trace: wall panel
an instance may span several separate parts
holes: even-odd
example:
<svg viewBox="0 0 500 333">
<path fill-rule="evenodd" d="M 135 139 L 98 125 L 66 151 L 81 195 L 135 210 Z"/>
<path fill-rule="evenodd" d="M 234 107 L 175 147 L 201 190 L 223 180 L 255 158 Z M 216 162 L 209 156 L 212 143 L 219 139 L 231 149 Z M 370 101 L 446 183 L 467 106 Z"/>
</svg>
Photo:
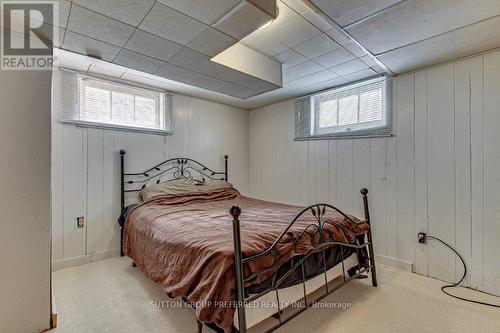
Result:
<svg viewBox="0 0 500 333">
<path fill-rule="evenodd" d="M 484 194 L 484 290 L 491 293 L 496 293 L 500 288 L 500 261 L 498 255 L 500 251 L 499 239 L 500 231 L 500 151 L 499 147 L 500 139 L 500 133 L 498 126 L 500 123 L 500 114 L 499 110 L 500 100 L 500 53 L 493 53 L 484 56 Z"/>
<path fill-rule="evenodd" d="M 427 91 L 427 72 L 415 73 L 415 117 L 414 121 L 415 147 L 415 167 L 414 171 L 415 187 L 415 228 L 417 232 L 428 232 L 428 175 L 427 152 L 428 145 L 427 136 L 427 116 L 428 112 Z M 414 269 L 418 274 L 428 275 L 428 247 L 425 245 L 417 244 L 415 254 Z"/>
<path fill-rule="evenodd" d="M 473 259 L 470 263 L 471 271 L 470 275 L 471 287 L 484 290 L 484 198 L 485 194 L 484 189 L 485 180 L 484 167 L 484 141 L 484 105 L 483 101 L 484 87 L 484 60 L 482 56 L 472 59 L 470 70 L 470 110 L 471 162 L 471 221 L 472 225 L 471 242 L 471 259 Z"/>
<path fill-rule="evenodd" d="M 173 99 L 172 121 L 174 134 L 167 136 L 77 127 L 73 125 L 60 123 L 57 119 L 53 120 L 54 130 L 52 134 L 53 148 L 53 200 L 52 207 L 54 212 L 53 227 L 53 260 L 56 268 L 105 258 L 119 254 L 119 229 L 116 221 L 120 211 L 119 149 L 126 149 L 125 168 L 130 172 L 139 172 L 170 157 L 181 156 L 191 157 L 205 163 L 215 169 L 224 170 L 224 153 L 229 155 L 229 178 L 242 193 L 248 193 L 248 112 L 237 108 L 176 94 Z M 76 228 L 76 216 L 84 216 L 86 223 L 85 228 Z M 136 194 L 127 195 L 128 201 L 136 201 Z"/>
<path fill-rule="evenodd" d="M 427 134 L 428 146 L 427 150 L 428 176 L 428 201 L 429 233 L 438 237 L 450 244 L 455 245 L 455 213 L 454 138 L 454 124 L 455 120 L 454 109 L 454 64 L 443 66 L 429 70 L 427 79 L 428 89 L 427 95 L 428 103 Z M 449 254 L 449 250 L 435 242 L 428 242 L 429 274 L 447 281 L 455 280 L 455 258 Z"/>
<path fill-rule="evenodd" d="M 398 79 L 397 90 L 397 103 L 396 107 L 397 113 L 396 121 L 397 133 L 396 139 L 397 151 L 397 223 L 398 221 L 397 248 L 398 258 L 402 259 L 406 261 L 413 262 L 415 255 L 415 247 L 413 246 L 415 237 L 415 212 L 414 208 L 415 202 L 415 184 L 414 180 L 415 174 L 415 137 L 414 133 L 415 109 L 415 76 L 412 74 L 403 76 Z"/>
<path fill-rule="evenodd" d="M 498 239 L 500 235 L 500 162 L 500 135 L 498 129 L 500 122 L 500 51 L 486 54 L 397 77 L 395 81 L 393 132 L 396 136 L 389 138 L 293 142 L 293 125 L 284 134 L 282 129 L 276 131 L 275 126 L 286 119 L 293 120 L 294 102 L 290 100 L 250 111 L 250 194 L 265 199 L 302 204 L 326 201 L 357 215 L 362 214 L 358 193 L 361 186 L 369 186 L 375 252 L 381 255 L 412 264 L 415 272 L 448 281 L 454 281 L 462 275 L 461 264 L 449 250 L 434 240 L 423 246 L 417 243 L 417 232 L 422 231 L 440 238 L 456 247 L 466 260 L 470 271 L 464 285 L 500 295 L 500 268 Z M 293 186 L 291 194 L 280 189 L 280 171 L 292 164 Z M 269 147 L 275 152 L 290 150 L 290 154 L 278 154 L 275 161 L 278 168 L 266 169 L 261 158 L 270 156 Z"/>
</svg>

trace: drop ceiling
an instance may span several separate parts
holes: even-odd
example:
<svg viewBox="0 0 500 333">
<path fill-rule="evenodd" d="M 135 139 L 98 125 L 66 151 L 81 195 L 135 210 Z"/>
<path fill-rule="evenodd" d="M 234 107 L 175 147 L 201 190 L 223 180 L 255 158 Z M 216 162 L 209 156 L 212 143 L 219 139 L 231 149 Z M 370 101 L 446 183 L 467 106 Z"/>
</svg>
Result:
<svg viewBox="0 0 500 333">
<path fill-rule="evenodd" d="M 145 0 L 141 1 L 127 0 L 60 0 L 60 40 L 54 43 L 57 47 L 80 54 L 96 56 L 104 60 L 90 59 L 85 70 L 100 72 L 110 63 L 115 64 L 107 70 L 131 80 L 178 89 L 183 92 L 246 108 L 251 108 L 384 73 L 388 70 L 397 74 L 491 49 L 500 46 L 500 1 L 496 0 L 350 0 L 278 0 L 279 16 L 267 27 L 255 30 L 256 22 L 265 21 L 265 17 L 253 16 L 254 22 L 248 22 L 248 12 L 252 7 L 235 8 L 243 5 L 237 0 Z M 281 63 L 282 69 L 282 87 L 209 60 L 237 42 Z M 233 11 L 237 14 L 222 19 Z"/>
</svg>

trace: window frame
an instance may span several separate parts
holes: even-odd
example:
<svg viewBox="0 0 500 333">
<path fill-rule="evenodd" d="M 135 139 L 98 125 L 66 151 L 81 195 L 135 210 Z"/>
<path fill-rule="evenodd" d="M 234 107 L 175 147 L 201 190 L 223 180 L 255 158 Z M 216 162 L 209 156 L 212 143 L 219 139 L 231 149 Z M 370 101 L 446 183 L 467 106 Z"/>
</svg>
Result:
<svg viewBox="0 0 500 333">
<path fill-rule="evenodd" d="M 379 137 L 388 137 L 393 136 L 392 119 L 392 100 L 393 94 L 392 79 L 387 76 L 376 76 L 332 88 L 301 97 L 296 99 L 296 135 L 294 140 L 303 141 L 303 140 L 344 139 Z M 356 115 L 357 123 L 344 125 L 339 125 L 320 127 L 321 119 L 321 104 L 327 102 L 336 102 L 336 116 L 337 125 L 342 114 L 339 105 L 344 97 L 357 96 Z M 381 119 L 359 122 L 362 111 L 362 106 L 363 94 L 379 90 L 381 90 Z M 297 122 L 303 123 L 305 120 L 308 124 L 308 129 L 306 133 L 305 127 Z M 303 115 L 306 111 L 308 115 Z"/>
<path fill-rule="evenodd" d="M 129 81 L 105 77 L 97 75 L 90 75 L 87 73 L 82 73 L 76 72 L 76 113 L 74 119 L 64 119 L 64 122 L 76 124 L 78 126 L 121 131 L 167 135 L 172 134 L 170 117 L 171 107 L 171 99 L 172 95 L 167 91 L 154 87 L 134 83 Z M 145 97 L 149 94 L 159 94 L 155 100 L 162 103 L 156 109 L 160 127 L 159 128 L 127 124 L 118 124 L 101 121 L 96 121 L 86 120 L 81 118 L 82 111 L 81 109 L 84 102 L 82 94 L 82 80 L 89 80 L 108 85 L 120 87 L 128 92 L 129 89 L 138 93 L 133 95 L 135 100 L 135 96 Z M 110 103 L 110 109 L 112 112 L 112 92 L 120 93 L 119 88 L 115 90 L 109 89 L 111 94 Z"/>
</svg>

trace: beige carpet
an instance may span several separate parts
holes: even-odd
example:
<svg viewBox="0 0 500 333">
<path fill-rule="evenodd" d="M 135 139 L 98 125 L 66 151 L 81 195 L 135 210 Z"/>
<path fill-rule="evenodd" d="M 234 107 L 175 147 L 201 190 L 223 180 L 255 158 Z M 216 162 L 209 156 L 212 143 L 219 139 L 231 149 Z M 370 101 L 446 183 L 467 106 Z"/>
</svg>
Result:
<svg viewBox="0 0 500 333">
<path fill-rule="evenodd" d="M 310 309 L 288 323 L 276 332 L 306 332 L 311 333 L 330 332 L 385 332 L 500 332 L 500 310 L 479 305 L 471 304 L 450 298 L 441 293 L 440 288 L 442 282 L 384 266 L 379 266 L 379 288 L 370 287 L 369 280 L 354 281 L 326 298 L 325 302 L 349 302 L 352 306 L 348 309 Z M 196 322 L 192 310 L 187 308 L 158 308 L 152 303 L 168 300 L 159 286 L 150 281 L 136 268 L 131 267 L 129 259 L 124 258 L 114 258 L 106 260 L 53 272 L 53 285 L 57 308 L 59 327 L 51 332 L 100 332 L 137 332 L 193 333 L 197 331 Z M 480 293 L 460 288 L 457 293 L 500 304 L 500 299 Z M 205 327 L 204 332 L 213 332 Z"/>
</svg>

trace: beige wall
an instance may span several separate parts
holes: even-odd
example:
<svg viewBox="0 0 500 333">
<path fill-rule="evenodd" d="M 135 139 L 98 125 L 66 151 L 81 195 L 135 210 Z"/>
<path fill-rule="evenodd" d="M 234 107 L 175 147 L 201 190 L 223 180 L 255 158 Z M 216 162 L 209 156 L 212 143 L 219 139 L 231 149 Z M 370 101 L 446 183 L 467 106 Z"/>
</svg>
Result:
<svg viewBox="0 0 500 333">
<path fill-rule="evenodd" d="M 50 242 L 50 143 L 51 73 L 47 71 L 0 71 L 0 182 L 2 189 L 0 195 L 0 332 L 36 332 L 49 328 L 50 306 L 50 273 L 49 264 Z"/>
<path fill-rule="evenodd" d="M 461 263 L 447 249 L 433 242 L 424 246 L 417 243 L 417 231 L 424 231 L 439 237 L 457 247 L 467 262 L 470 271 L 464 284 L 500 296 L 500 263 L 498 259 L 500 230 L 500 148 L 500 132 L 497 127 L 500 122 L 500 51 L 471 58 L 400 76 L 396 79 L 394 127 L 395 138 L 354 139 L 294 142 L 294 101 L 290 100 L 267 106 L 250 112 L 250 194 L 263 199 L 301 204 L 326 201 L 361 217 L 363 212 L 359 188 L 368 186 L 372 214 L 375 252 L 385 261 L 406 266 L 411 263 L 415 272 L 444 280 L 455 281 L 462 275 Z"/>
</svg>

